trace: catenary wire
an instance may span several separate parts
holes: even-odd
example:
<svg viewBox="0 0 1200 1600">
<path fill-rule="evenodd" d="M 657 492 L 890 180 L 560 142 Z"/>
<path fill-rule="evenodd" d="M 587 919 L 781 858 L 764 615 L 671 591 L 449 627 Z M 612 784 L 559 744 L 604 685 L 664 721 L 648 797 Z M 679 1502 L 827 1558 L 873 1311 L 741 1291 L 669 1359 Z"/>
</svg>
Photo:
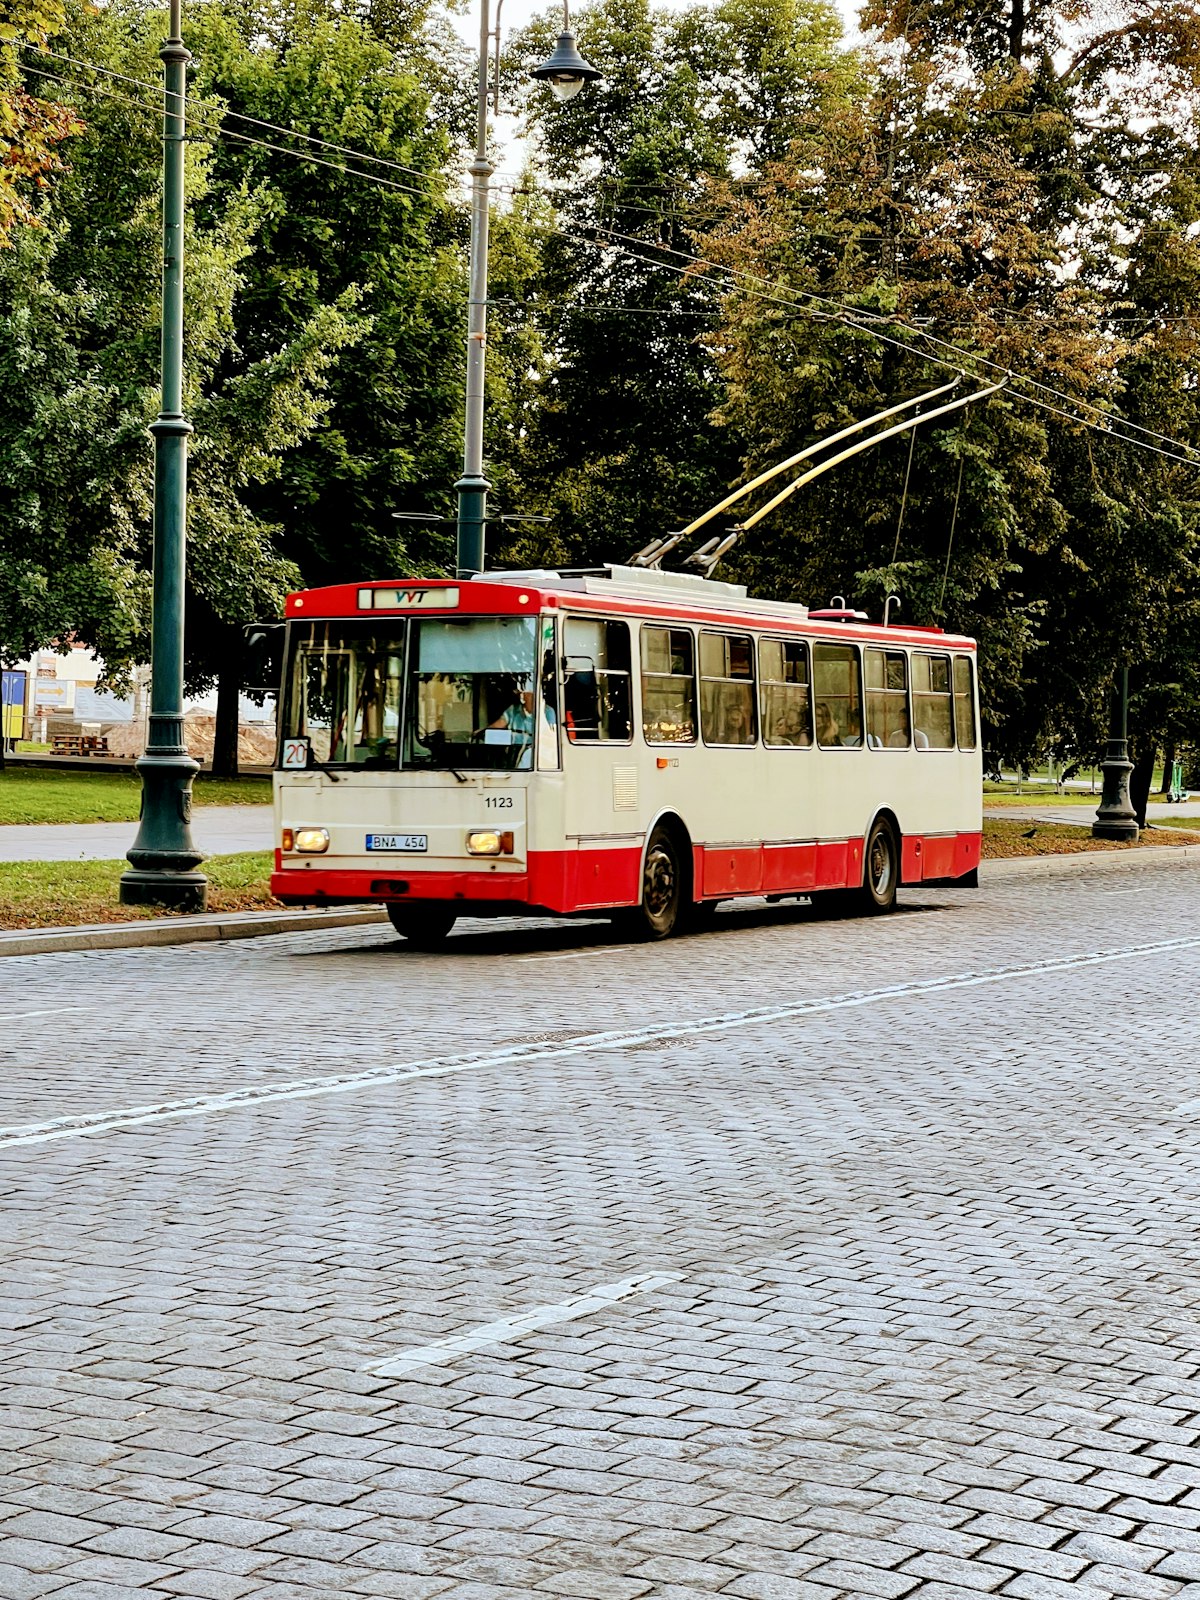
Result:
<svg viewBox="0 0 1200 1600">
<path fill-rule="evenodd" d="M 319 137 L 223 108 L 218 114 L 224 119 L 234 120 L 272 132 L 282 134 L 357 160 L 402 172 L 432 182 L 434 177 L 425 170 L 323 139 Z M 29 45 L 25 47 L 37 55 L 46 56 L 160 95 L 165 93 L 162 85 L 136 78 L 66 54 Z"/>
<path fill-rule="evenodd" d="M 436 193 L 349 167 L 231 130 L 203 124 L 204 108 L 189 104 L 193 120 L 201 123 L 203 137 L 208 143 L 215 139 L 228 139 L 277 153 L 348 176 L 361 178 L 382 188 L 412 195 L 426 200 L 439 198 Z M 101 87 L 26 66 L 23 70 L 31 75 L 49 80 L 160 116 L 164 108 Z"/>
<path fill-rule="evenodd" d="M 1190 456 L 1174 458 L 1200 465 L 1200 452 L 1166 435 L 1122 418 L 1115 418 L 1100 407 L 1059 390 L 1027 375 L 1016 372 L 989 358 L 973 352 L 914 326 L 911 334 L 954 354 L 958 362 L 969 361 L 1001 374 L 1008 373 L 1013 380 L 1025 384 L 1068 404 L 1089 411 L 1108 424 L 1115 422 L 1121 427 L 1191 452 Z M 593 224 L 591 232 L 642 248 L 658 250 L 690 263 L 728 273 L 731 279 L 745 278 L 757 284 L 771 283 L 758 275 L 653 241 L 647 241 Z M 865 316 L 872 322 L 904 326 L 903 320 L 893 315 L 862 312 L 830 297 L 805 290 L 787 290 L 794 300 L 805 299 L 832 308 L 844 319 L 855 316 Z M 881 339 L 911 351 L 911 346 L 897 339 L 888 340 L 880 333 Z M 701 276 L 681 267 L 681 275 Z M 1111 426 L 1104 426 L 1099 431 L 1111 432 Z M 877 332 L 874 327 L 862 331 Z M 943 361 L 943 365 L 955 364 Z"/>
<path fill-rule="evenodd" d="M 1193 448 L 1160 433 L 1113 416 L 1098 407 L 1065 394 L 989 359 L 913 327 L 909 332 L 957 355 L 957 361 L 915 350 L 911 342 L 883 333 L 877 324 L 905 326 L 898 318 L 850 307 L 829 297 L 803 290 L 787 290 L 785 296 L 758 289 L 743 290 L 754 298 L 802 312 L 802 299 L 830 309 L 809 314 L 841 322 L 850 329 L 950 370 L 961 371 L 963 361 L 990 368 L 994 372 L 1008 373 L 1012 381 L 1026 384 L 1093 413 L 1100 421 L 1094 421 L 1029 394 L 1013 394 L 1015 398 L 1075 424 L 1087 427 L 1116 441 L 1141 448 L 1184 465 L 1200 465 L 1200 455 L 1175 453 Z M 769 279 L 664 245 L 593 225 L 591 231 L 615 242 L 612 248 L 693 281 L 701 281 L 726 290 L 739 286 L 735 281 L 744 278 L 758 284 L 771 284 Z M 429 191 L 421 190 L 230 130 L 209 128 L 207 137 L 234 139 L 385 188 L 431 198 Z M 56 74 L 26 67 L 31 74 L 159 115 L 163 107 Z M 642 250 L 658 250 L 693 265 L 676 266 L 641 255 Z M 1167 451 L 1120 430 L 1127 428 L 1177 447 Z M 728 274 L 726 278 L 718 278 L 693 270 L 697 266 Z M 575 237 L 556 227 L 553 231 L 563 237 Z"/>
</svg>

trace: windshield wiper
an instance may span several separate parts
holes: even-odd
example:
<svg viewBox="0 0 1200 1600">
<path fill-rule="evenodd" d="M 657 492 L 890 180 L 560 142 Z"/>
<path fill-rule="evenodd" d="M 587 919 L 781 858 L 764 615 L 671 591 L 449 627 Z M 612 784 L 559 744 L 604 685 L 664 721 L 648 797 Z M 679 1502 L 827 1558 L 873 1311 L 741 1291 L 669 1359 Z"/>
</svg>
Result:
<svg viewBox="0 0 1200 1600">
<path fill-rule="evenodd" d="M 310 746 L 308 770 L 315 768 L 326 774 L 332 782 L 341 782 L 343 775 L 336 772 L 329 766 L 315 759 L 312 755 Z"/>
</svg>

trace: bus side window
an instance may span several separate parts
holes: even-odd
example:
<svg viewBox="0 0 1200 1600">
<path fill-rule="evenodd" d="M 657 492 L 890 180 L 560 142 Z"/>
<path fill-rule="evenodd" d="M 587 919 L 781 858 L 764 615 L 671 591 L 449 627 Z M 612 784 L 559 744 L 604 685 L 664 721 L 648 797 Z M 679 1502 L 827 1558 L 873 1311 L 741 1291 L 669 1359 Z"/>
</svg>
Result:
<svg viewBox="0 0 1200 1600">
<path fill-rule="evenodd" d="M 911 659 L 915 742 L 918 749 L 952 749 L 954 745 L 951 682 L 951 665 L 949 656 L 914 653 Z"/>
<path fill-rule="evenodd" d="M 872 748 L 910 748 L 911 740 L 907 685 L 907 658 L 904 652 L 868 648 L 865 652 L 867 703 L 867 743 Z"/>
<path fill-rule="evenodd" d="M 813 645 L 813 688 L 815 705 L 817 742 L 821 747 L 862 746 L 861 678 L 857 650 L 853 645 L 819 642 Z"/>
<path fill-rule="evenodd" d="M 563 721 L 571 743 L 590 742 L 629 743 L 632 739 L 631 687 L 631 651 L 628 625 L 623 622 L 571 617 L 566 620 L 564 630 L 564 652 Z"/>
<path fill-rule="evenodd" d="M 640 630 L 642 714 L 644 739 L 649 743 L 694 743 L 696 739 L 696 698 L 693 636 L 691 630 L 645 625 Z"/>
<path fill-rule="evenodd" d="M 762 638 L 759 647 L 761 718 L 764 743 L 770 746 L 810 747 L 812 743 L 812 723 L 808 650 L 805 641 Z"/>
<path fill-rule="evenodd" d="M 954 661 L 954 703 L 958 748 L 966 750 L 974 750 L 977 742 L 975 719 L 972 660 L 966 656 L 955 656 Z"/>
<path fill-rule="evenodd" d="M 755 708 L 754 659 L 753 640 L 748 636 L 702 632 L 700 636 L 701 724 L 706 744 L 730 746 L 754 745 L 757 741 Z"/>
</svg>

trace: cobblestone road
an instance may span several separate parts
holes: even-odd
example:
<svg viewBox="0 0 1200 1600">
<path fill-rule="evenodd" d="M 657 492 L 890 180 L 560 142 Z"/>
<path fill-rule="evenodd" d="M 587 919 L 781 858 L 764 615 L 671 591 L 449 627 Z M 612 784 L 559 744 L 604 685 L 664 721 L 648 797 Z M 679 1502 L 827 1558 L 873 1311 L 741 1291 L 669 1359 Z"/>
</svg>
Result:
<svg viewBox="0 0 1200 1600">
<path fill-rule="evenodd" d="M 233 944 L 6 959 L 3 968 L 0 1596 L 110 1600 L 135 1594 L 288 1600 L 325 1597 L 817 1600 L 1200 1596 L 1200 1248 L 1198 1244 L 1200 877 L 1192 864 L 907 896 L 905 912 L 879 923 L 817 921 L 806 907 L 722 913 L 713 932 L 653 949 L 621 946 L 599 924 L 468 924 L 436 958 L 410 952 L 377 927 Z"/>
</svg>

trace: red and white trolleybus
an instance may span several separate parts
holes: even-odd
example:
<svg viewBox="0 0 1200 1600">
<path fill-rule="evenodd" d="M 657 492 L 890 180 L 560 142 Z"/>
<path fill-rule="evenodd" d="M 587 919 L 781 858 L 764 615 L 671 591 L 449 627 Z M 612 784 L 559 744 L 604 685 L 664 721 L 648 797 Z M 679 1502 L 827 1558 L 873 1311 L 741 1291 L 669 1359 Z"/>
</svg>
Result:
<svg viewBox="0 0 1200 1600">
<path fill-rule="evenodd" d="M 853 615 L 749 598 L 741 586 L 651 569 L 611 567 L 586 572 L 492 572 L 464 581 L 371 582 L 305 591 L 288 597 L 276 800 L 277 850 L 271 890 L 288 904 L 382 901 L 399 933 L 424 946 L 446 937 L 456 917 L 522 912 L 616 914 L 644 936 L 664 937 L 732 896 L 836 896 L 838 905 L 889 911 L 899 884 L 974 883 L 981 843 L 981 765 L 974 642 L 936 629 L 873 625 Z"/>
</svg>

